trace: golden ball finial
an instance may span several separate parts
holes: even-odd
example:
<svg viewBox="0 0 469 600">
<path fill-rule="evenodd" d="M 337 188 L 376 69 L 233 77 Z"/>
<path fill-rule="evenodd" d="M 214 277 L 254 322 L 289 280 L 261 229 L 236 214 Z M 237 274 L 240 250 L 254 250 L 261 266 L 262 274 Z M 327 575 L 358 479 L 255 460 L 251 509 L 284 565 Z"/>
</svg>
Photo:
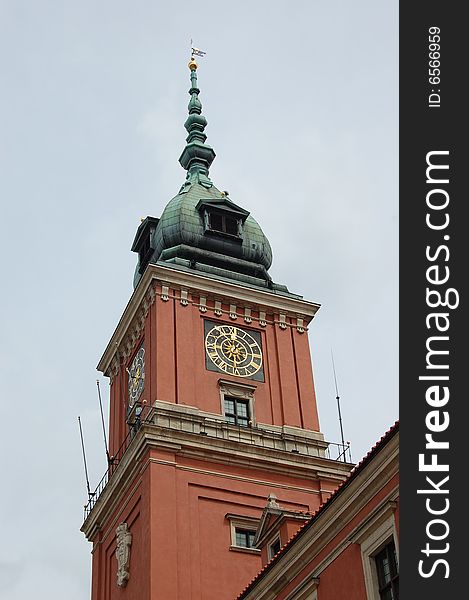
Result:
<svg viewBox="0 0 469 600">
<path fill-rule="evenodd" d="M 198 66 L 195 60 L 194 56 L 192 56 L 188 64 L 188 66 L 191 71 L 196 70 Z"/>
</svg>

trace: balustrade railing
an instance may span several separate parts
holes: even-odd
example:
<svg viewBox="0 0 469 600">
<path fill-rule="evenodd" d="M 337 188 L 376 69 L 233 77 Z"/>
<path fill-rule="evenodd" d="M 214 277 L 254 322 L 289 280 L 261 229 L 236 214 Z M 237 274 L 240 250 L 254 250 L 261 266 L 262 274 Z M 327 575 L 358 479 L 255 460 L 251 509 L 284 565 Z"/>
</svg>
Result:
<svg viewBox="0 0 469 600">
<path fill-rule="evenodd" d="M 319 441 L 306 435 L 295 435 L 289 432 L 275 430 L 274 428 L 253 426 L 241 426 L 233 425 L 219 419 L 207 417 L 195 413 L 169 410 L 136 404 L 129 414 L 128 419 L 129 432 L 124 441 L 116 453 L 109 458 L 108 468 L 94 491 L 89 494 L 88 502 L 84 508 L 84 516 L 86 520 L 106 486 L 118 468 L 127 450 L 137 436 L 139 429 L 145 424 L 152 424 L 159 427 L 169 438 L 174 431 L 181 431 L 199 436 L 234 441 L 273 450 L 280 450 L 310 456 L 351 463 L 351 451 L 349 443 L 345 444 Z"/>
</svg>

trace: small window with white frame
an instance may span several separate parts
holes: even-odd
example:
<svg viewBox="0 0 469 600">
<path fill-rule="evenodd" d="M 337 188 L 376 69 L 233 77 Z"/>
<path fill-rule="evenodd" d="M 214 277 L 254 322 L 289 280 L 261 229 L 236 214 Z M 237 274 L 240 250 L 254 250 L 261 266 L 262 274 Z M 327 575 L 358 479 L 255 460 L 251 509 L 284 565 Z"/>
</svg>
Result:
<svg viewBox="0 0 469 600">
<path fill-rule="evenodd" d="M 351 541 L 360 544 L 366 591 L 368 600 L 399 600 L 399 574 L 398 539 L 394 515 L 396 504 L 394 498 L 390 498 L 363 523 L 356 535 L 351 537 Z"/>
<path fill-rule="evenodd" d="M 281 548 L 281 544 L 280 535 L 278 535 L 269 543 L 268 548 L 268 556 L 269 560 L 271 559 L 279 552 Z"/>
<path fill-rule="evenodd" d="M 254 393 L 257 386 L 220 379 L 219 383 L 221 403 L 221 410 L 225 419 L 228 423 L 242 427 L 250 427 L 254 426 Z"/>
<path fill-rule="evenodd" d="M 396 550 L 394 540 L 390 540 L 374 557 L 375 564 L 377 572 L 379 596 L 380 600 L 399 600 L 399 574 Z"/>
<path fill-rule="evenodd" d="M 251 423 L 249 407 L 249 401 L 228 396 L 224 396 L 224 412 L 226 421 L 231 424 L 246 427 L 250 425 Z"/>
<path fill-rule="evenodd" d="M 257 518 L 230 514 L 226 514 L 226 518 L 230 521 L 230 535 L 231 539 L 230 550 L 243 551 L 253 553 L 261 553 L 254 545 L 257 528 L 259 521 Z"/>
<path fill-rule="evenodd" d="M 256 533 L 256 529 L 247 529 L 243 527 L 235 527 L 235 546 L 243 548 L 254 548 L 254 541 Z"/>
</svg>

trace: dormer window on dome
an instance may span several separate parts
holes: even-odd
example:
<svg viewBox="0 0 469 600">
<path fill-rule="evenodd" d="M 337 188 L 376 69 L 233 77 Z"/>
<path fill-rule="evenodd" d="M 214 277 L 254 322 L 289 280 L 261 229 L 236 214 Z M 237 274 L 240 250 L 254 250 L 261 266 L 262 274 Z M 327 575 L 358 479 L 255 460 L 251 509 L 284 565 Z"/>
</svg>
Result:
<svg viewBox="0 0 469 600">
<path fill-rule="evenodd" d="M 246 219 L 249 215 L 249 212 L 236 205 L 227 198 L 223 197 L 218 200 L 200 200 L 196 207 L 201 215 L 204 225 L 204 235 L 220 235 L 235 241 L 242 242 L 243 234 L 243 226 Z"/>
<path fill-rule="evenodd" d="M 153 235 L 159 220 L 158 218 L 147 216 L 141 223 L 138 229 L 133 243 L 131 249 L 133 252 L 137 252 L 139 257 L 138 266 L 138 273 L 142 275 L 153 254 L 154 250 Z"/>
<path fill-rule="evenodd" d="M 208 212 L 207 210 L 206 214 L 208 218 L 208 223 L 206 227 L 210 232 L 217 232 L 240 237 L 242 232 L 242 222 L 230 215 L 226 215 L 217 211 Z"/>
<path fill-rule="evenodd" d="M 178 193 L 166 206 L 159 221 L 149 216 L 139 226 L 132 248 L 139 256 L 134 276 L 134 289 L 138 285 L 149 263 L 167 265 L 175 269 L 196 271 L 201 275 L 212 277 L 288 294 L 288 289 L 284 286 L 273 283 L 268 271 L 272 262 L 272 251 L 268 240 L 259 225 L 249 212 L 232 202 L 227 191 L 217 189 L 209 177 L 209 170 L 215 157 L 215 152 L 206 142 L 205 128 L 208 122 L 203 115 L 197 82 L 197 65 L 193 59 L 189 64 L 191 74 L 190 100 L 188 108 L 189 115 L 185 123 L 187 133 L 186 144 L 178 162 L 187 171 L 185 180 Z"/>
</svg>

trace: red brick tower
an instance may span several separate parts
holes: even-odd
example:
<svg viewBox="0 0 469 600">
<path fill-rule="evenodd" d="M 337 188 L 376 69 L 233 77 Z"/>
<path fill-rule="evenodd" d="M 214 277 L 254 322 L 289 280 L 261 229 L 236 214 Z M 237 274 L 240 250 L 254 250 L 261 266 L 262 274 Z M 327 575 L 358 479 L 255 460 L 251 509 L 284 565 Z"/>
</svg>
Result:
<svg viewBox="0 0 469 600">
<path fill-rule="evenodd" d="M 261 551 L 255 547 L 255 535 L 269 496 L 271 505 L 283 506 L 287 525 L 268 540 L 269 528 L 262 522 L 263 554 L 273 555 L 293 531 L 306 513 L 316 510 L 348 473 L 350 465 L 328 458 L 328 445 L 319 429 L 307 329 L 319 306 L 289 292 L 286 287 L 273 282 L 268 273 L 272 258 L 269 242 L 250 213 L 217 189 L 209 178 L 209 168 L 216 154 L 206 143 L 205 126 L 197 85 L 196 62 L 189 62 L 191 77 L 187 144 L 179 160 L 188 173 L 184 184 L 164 210 L 160 219 L 148 217 L 139 226 L 132 248 L 139 256 L 134 282 L 136 287 L 97 368 L 110 378 L 110 468 L 87 506 L 82 530 L 93 545 L 92 600 L 232 600 L 262 566 Z"/>
</svg>

